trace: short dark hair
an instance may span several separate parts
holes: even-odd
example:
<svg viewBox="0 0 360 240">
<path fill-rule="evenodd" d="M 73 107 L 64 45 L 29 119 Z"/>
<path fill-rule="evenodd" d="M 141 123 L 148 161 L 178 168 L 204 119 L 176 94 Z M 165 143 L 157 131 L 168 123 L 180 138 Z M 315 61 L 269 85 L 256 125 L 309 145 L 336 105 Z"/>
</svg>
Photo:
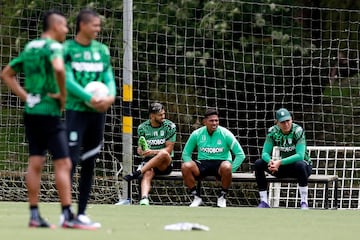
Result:
<svg viewBox="0 0 360 240">
<path fill-rule="evenodd" d="M 157 102 L 153 102 L 155 103 L 151 103 L 149 109 L 149 114 L 153 113 L 157 113 L 164 109 L 164 107 L 161 103 Z"/>
<path fill-rule="evenodd" d="M 205 119 L 206 118 L 212 115 L 218 115 L 218 111 L 214 108 L 210 108 L 208 109 L 207 109 L 204 115 Z"/>
<path fill-rule="evenodd" d="M 80 30 L 80 23 L 82 22 L 87 23 L 91 21 L 91 18 L 95 17 L 99 17 L 99 16 L 93 9 L 87 8 L 85 9 L 81 9 L 76 18 L 76 32 L 77 34 Z"/>
<path fill-rule="evenodd" d="M 52 15 L 58 15 L 64 17 L 65 17 L 63 13 L 57 10 L 53 9 L 46 11 L 43 15 L 43 30 L 44 32 L 49 30 L 52 24 L 52 23 L 51 19 Z"/>
</svg>

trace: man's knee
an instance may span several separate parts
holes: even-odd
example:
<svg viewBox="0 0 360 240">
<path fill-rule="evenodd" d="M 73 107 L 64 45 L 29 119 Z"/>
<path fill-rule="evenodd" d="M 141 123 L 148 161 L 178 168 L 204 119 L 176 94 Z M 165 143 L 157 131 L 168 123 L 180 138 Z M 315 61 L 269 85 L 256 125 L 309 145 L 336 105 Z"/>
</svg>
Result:
<svg viewBox="0 0 360 240">
<path fill-rule="evenodd" d="M 182 172 L 191 170 L 194 166 L 193 161 L 188 161 L 190 162 L 184 162 L 181 164 L 181 168 Z"/>
<path fill-rule="evenodd" d="M 257 170 L 262 170 L 266 169 L 267 165 L 267 164 L 264 160 L 260 159 L 259 159 L 255 161 L 254 165 L 254 169 Z"/>
<path fill-rule="evenodd" d="M 307 173 L 308 166 L 306 162 L 304 161 L 298 161 L 294 163 L 296 170 L 299 171 Z"/>
<path fill-rule="evenodd" d="M 231 174 L 232 170 L 232 165 L 229 163 L 231 162 L 225 161 L 223 162 L 222 162 L 219 169 L 220 175 L 225 174 Z"/>
<path fill-rule="evenodd" d="M 161 157 L 161 159 L 171 159 L 171 158 L 170 154 L 165 150 L 163 149 L 158 152 L 159 157 Z"/>
</svg>

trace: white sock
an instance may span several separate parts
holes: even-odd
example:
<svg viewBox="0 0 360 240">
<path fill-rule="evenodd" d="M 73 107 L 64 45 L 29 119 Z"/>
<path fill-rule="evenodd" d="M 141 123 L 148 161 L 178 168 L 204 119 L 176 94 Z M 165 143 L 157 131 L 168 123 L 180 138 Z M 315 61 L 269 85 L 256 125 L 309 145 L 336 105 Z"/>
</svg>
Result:
<svg viewBox="0 0 360 240">
<path fill-rule="evenodd" d="M 266 203 L 268 203 L 267 191 L 259 191 L 260 199 L 262 201 Z"/>
<path fill-rule="evenodd" d="M 299 187 L 300 195 L 301 199 L 301 203 L 302 202 L 308 203 L 308 186 L 303 186 L 305 187 Z"/>
</svg>

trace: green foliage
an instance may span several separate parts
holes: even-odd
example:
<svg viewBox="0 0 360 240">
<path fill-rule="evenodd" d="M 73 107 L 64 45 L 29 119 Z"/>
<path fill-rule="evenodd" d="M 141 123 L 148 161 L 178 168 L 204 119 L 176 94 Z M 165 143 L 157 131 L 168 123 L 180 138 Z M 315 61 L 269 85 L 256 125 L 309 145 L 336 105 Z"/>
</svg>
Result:
<svg viewBox="0 0 360 240">
<path fill-rule="evenodd" d="M 338 143 L 342 143 L 346 145 L 353 142 L 359 142 L 360 122 L 360 90 L 359 77 L 353 77 L 355 78 L 340 79 L 333 84 L 328 86 L 324 91 L 323 104 L 324 102 L 324 124 L 330 126 L 334 126 L 335 129 L 326 129 L 328 130 L 325 134 L 325 138 L 329 141 L 333 141 Z"/>
</svg>

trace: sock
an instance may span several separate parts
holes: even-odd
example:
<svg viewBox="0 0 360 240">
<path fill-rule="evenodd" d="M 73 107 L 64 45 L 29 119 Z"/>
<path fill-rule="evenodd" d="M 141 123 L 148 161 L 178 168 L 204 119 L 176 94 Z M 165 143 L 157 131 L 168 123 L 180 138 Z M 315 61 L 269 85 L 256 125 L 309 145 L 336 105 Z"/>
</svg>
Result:
<svg viewBox="0 0 360 240">
<path fill-rule="evenodd" d="M 37 205 L 33 206 L 30 206 L 30 215 L 31 219 L 36 219 L 40 217 L 40 215 L 39 210 Z"/>
<path fill-rule="evenodd" d="M 268 203 L 267 191 L 259 191 L 260 199 L 262 201 L 266 203 Z"/>
<path fill-rule="evenodd" d="M 138 177 L 141 175 L 141 170 L 137 170 L 132 173 L 133 177 L 137 178 Z"/>
<path fill-rule="evenodd" d="M 305 187 L 299 187 L 300 195 L 301 199 L 301 203 L 302 202 L 308 203 L 308 186 L 303 186 Z"/>
<path fill-rule="evenodd" d="M 65 205 L 67 206 L 62 206 L 62 214 L 64 215 L 64 219 L 66 220 L 70 220 L 74 218 L 74 216 L 71 210 L 71 206 L 69 205 Z"/>
<path fill-rule="evenodd" d="M 142 199 L 147 199 L 148 197 L 149 196 L 146 195 L 142 196 Z"/>
<path fill-rule="evenodd" d="M 197 189 L 195 185 L 194 187 L 190 189 L 190 191 L 191 195 L 200 197 L 197 192 Z"/>
<path fill-rule="evenodd" d="M 228 194 L 228 189 L 226 189 L 222 188 L 220 193 L 219 197 L 224 197 L 225 199 L 227 192 Z"/>
</svg>

